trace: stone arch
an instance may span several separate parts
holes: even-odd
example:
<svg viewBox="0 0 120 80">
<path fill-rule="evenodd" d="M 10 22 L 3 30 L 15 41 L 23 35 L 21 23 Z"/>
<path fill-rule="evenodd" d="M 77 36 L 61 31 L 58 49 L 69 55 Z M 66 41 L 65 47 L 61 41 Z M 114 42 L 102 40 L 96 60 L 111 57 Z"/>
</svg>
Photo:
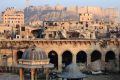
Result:
<svg viewBox="0 0 120 80">
<path fill-rule="evenodd" d="M 23 51 L 17 51 L 17 55 L 16 58 L 17 60 L 16 60 L 18 64 L 18 60 L 21 59 L 23 54 Z"/>
<path fill-rule="evenodd" d="M 80 70 L 85 71 L 86 71 L 87 65 L 87 55 L 85 51 L 79 51 L 76 56 L 76 62 L 80 69 Z"/>
<path fill-rule="evenodd" d="M 72 63 L 73 56 L 71 52 L 67 50 L 63 52 L 62 57 L 62 61 L 63 67 L 65 67 L 71 63 Z"/>
<path fill-rule="evenodd" d="M 99 50 L 94 50 L 91 55 L 91 63 L 92 61 L 91 66 L 91 70 L 94 71 L 101 71 L 102 69 L 101 56 L 102 58 L 101 52 L 97 51 Z"/>
<path fill-rule="evenodd" d="M 114 60 L 115 58 L 115 53 L 112 51 L 108 51 L 105 56 L 105 62 L 109 62 L 109 60 Z"/>
<path fill-rule="evenodd" d="M 76 56 L 76 63 L 80 63 L 78 62 L 83 63 L 87 62 L 87 55 L 85 51 L 79 51 Z"/>
<path fill-rule="evenodd" d="M 56 51 L 53 50 L 49 52 L 48 55 L 49 60 L 50 58 L 50 63 L 54 64 L 54 67 L 58 69 L 58 55 Z"/>
<path fill-rule="evenodd" d="M 101 59 L 102 56 L 100 51 L 96 50 L 94 50 L 91 55 L 91 62 Z"/>
<path fill-rule="evenodd" d="M 117 64 L 116 65 L 116 60 L 115 53 L 112 51 L 108 51 L 105 56 L 105 60 L 106 64 L 105 66 L 105 70 L 112 72 L 115 71 Z"/>
</svg>

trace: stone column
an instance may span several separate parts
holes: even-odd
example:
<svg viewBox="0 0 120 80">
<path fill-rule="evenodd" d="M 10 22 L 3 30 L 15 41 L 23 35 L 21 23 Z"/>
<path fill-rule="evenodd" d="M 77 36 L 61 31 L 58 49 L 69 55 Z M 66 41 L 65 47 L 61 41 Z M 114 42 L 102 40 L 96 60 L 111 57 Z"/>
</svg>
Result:
<svg viewBox="0 0 120 80">
<path fill-rule="evenodd" d="M 37 69 L 35 69 L 35 80 L 37 80 Z"/>
<path fill-rule="evenodd" d="M 119 62 L 120 64 L 119 60 L 120 62 L 119 58 L 119 54 L 116 54 L 116 71 L 120 71 L 120 67 L 119 67 L 120 65 Z"/>
<path fill-rule="evenodd" d="M 35 69 L 32 68 L 31 71 L 31 80 L 35 80 Z"/>
<path fill-rule="evenodd" d="M 87 55 L 87 69 L 90 70 L 91 68 L 91 57 L 89 53 Z"/>
<path fill-rule="evenodd" d="M 58 71 L 62 71 L 62 55 L 58 55 Z"/>
<path fill-rule="evenodd" d="M 20 78 L 20 80 L 24 80 L 24 77 L 23 68 L 20 68 L 19 72 Z"/>
<path fill-rule="evenodd" d="M 49 76 L 49 70 L 50 69 L 46 68 L 46 80 L 48 80 Z"/>
<path fill-rule="evenodd" d="M 76 63 L 76 54 L 73 54 L 73 59 L 72 61 L 75 65 Z"/>
<path fill-rule="evenodd" d="M 12 48 L 12 58 L 13 58 L 12 60 L 13 62 L 12 61 L 13 65 L 17 65 L 17 50 L 13 50 Z"/>
<path fill-rule="evenodd" d="M 104 70 L 105 70 L 106 65 L 105 58 L 105 52 L 103 52 L 101 58 L 101 69 Z"/>
<path fill-rule="evenodd" d="M 62 70 L 62 66 L 63 68 L 62 63 L 62 55 L 58 55 L 58 71 L 61 72 Z M 62 78 L 58 78 L 58 80 L 62 80 Z"/>
<path fill-rule="evenodd" d="M 87 54 L 87 65 L 91 64 L 91 55 L 89 54 Z"/>
</svg>

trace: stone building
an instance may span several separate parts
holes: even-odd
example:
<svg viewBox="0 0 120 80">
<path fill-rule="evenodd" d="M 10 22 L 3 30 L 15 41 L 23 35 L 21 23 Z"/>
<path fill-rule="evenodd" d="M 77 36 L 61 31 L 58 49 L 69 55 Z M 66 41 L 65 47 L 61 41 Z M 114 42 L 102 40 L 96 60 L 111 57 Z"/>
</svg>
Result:
<svg viewBox="0 0 120 80">
<path fill-rule="evenodd" d="M 83 13 L 85 14 L 80 14 L 80 21 L 83 22 L 89 22 L 93 21 L 94 16 L 92 15 L 94 14 L 87 13 Z"/>
<path fill-rule="evenodd" d="M 120 64 L 119 66 L 120 60 L 120 48 L 119 50 L 120 45 L 120 41 L 118 40 L 106 40 L 102 41 L 94 40 L 19 40 L 13 40 L 11 41 L 0 41 L 1 45 L 0 46 L 0 62 L 1 66 L 14 66 L 18 64 L 18 59 L 22 59 L 21 58 L 23 54 L 23 53 L 27 47 L 34 44 L 38 47 L 43 49 L 46 53 L 47 55 L 50 59 L 50 63 L 53 63 L 56 69 L 60 71 L 66 66 L 72 62 L 78 65 L 80 69 L 84 71 L 89 70 L 95 70 L 95 72 L 98 68 L 95 67 L 96 61 L 98 61 L 97 63 L 100 69 L 101 70 L 118 71 L 120 70 Z"/>
<path fill-rule="evenodd" d="M 3 23 L 9 26 L 14 26 L 18 25 L 19 26 L 24 25 L 24 12 L 19 10 L 14 9 L 16 8 L 10 7 L 12 8 L 7 8 L 2 14 L 3 19 Z"/>
</svg>

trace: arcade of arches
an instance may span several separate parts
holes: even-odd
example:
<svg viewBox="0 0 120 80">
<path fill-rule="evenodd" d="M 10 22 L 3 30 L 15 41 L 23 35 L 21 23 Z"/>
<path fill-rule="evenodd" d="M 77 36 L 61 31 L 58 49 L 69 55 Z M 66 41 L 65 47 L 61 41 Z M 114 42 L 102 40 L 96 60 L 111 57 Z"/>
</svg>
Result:
<svg viewBox="0 0 120 80">
<path fill-rule="evenodd" d="M 101 47 L 99 43 L 101 42 L 94 40 L 37 40 L 21 41 L 13 40 L 11 41 L 0 41 L 0 64 L 4 62 L 5 63 L 7 63 L 3 65 L 11 64 L 9 66 L 17 65 L 18 63 L 18 59 L 20 59 L 21 58 L 24 51 L 27 47 L 34 44 L 38 47 L 39 47 L 44 50 L 47 54 L 50 60 L 50 63 L 53 63 L 56 69 L 60 71 L 65 67 L 72 62 L 73 63 L 77 64 L 80 68 L 81 70 L 85 70 L 92 69 L 92 67 L 90 66 L 94 65 L 99 62 L 100 66 L 99 69 L 104 70 L 112 70 L 116 71 L 120 70 L 120 51 L 120 45 L 117 44 L 118 43 L 120 44 L 120 41 L 107 41 L 107 47 Z M 14 50 L 11 50 L 10 46 L 14 46 L 11 48 Z"/>
<path fill-rule="evenodd" d="M 106 70 L 106 69 L 110 71 L 115 70 L 118 65 L 117 66 L 116 60 L 116 56 L 114 52 L 112 51 L 108 51 L 105 55 L 105 59 L 104 59 L 105 61 L 102 60 L 102 53 L 100 51 L 96 50 L 94 50 L 90 55 L 86 55 L 88 54 L 84 51 L 80 51 L 74 56 L 72 52 L 68 50 L 64 51 L 61 56 L 58 56 L 60 55 L 55 51 L 53 50 L 48 53 L 48 57 L 50 60 L 49 62 L 53 64 L 54 64 L 55 67 L 54 68 L 55 70 L 59 70 L 60 66 L 59 64 L 61 64 L 62 67 L 60 68 L 62 69 L 68 65 L 73 62 L 74 63 L 75 63 L 79 66 L 81 70 L 86 71 L 84 70 L 89 70 L 87 69 L 89 65 L 89 64 L 98 60 L 99 60 L 101 61 L 101 67 L 104 67 L 100 69 L 102 70 Z M 17 60 L 21 58 L 22 58 L 23 51 L 18 51 L 17 54 Z M 59 63 L 60 61 L 59 62 L 59 57 L 62 57 L 61 58 L 61 63 Z M 73 58 L 74 57 L 76 58 L 75 62 Z M 104 66 L 102 63 L 105 63 Z"/>
</svg>

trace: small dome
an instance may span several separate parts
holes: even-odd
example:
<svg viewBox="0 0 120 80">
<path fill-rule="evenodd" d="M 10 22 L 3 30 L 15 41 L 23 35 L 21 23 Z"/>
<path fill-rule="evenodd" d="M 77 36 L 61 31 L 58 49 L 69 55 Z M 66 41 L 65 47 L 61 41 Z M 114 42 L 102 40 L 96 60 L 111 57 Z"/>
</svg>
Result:
<svg viewBox="0 0 120 80">
<path fill-rule="evenodd" d="M 27 60 L 44 60 L 48 59 L 47 55 L 46 54 L 42 49 L 35 46 L 33 46 L 25 50 L 25 52 L 23 54 L 22 59 Z"/>
</svg>

